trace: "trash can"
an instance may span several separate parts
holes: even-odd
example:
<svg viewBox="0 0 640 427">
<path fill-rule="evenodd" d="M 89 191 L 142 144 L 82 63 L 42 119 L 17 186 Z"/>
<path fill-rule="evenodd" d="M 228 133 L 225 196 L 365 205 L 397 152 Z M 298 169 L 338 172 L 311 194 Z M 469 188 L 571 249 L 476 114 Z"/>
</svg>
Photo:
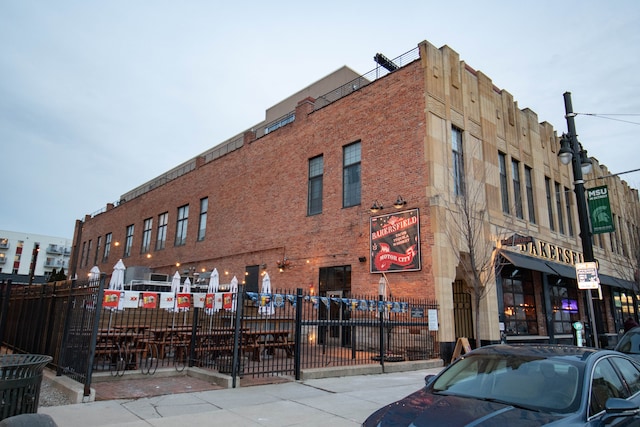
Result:
<svg viewBox="0 0 640 427">
<path fill-rule="evenodd" d="M 19 414 L 36 413 L 38 408 L 40 389 L 42 381 L 44 367 L 52 360 L 52 356 L 28 354 L 8 354 L 4 355 L 0 355 L 0 420 Z"/>
</svg>

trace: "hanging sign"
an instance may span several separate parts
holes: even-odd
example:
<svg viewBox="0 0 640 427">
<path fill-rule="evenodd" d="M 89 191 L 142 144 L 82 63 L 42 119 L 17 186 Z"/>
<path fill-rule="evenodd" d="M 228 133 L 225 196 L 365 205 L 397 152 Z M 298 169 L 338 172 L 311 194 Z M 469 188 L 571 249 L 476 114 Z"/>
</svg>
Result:
<svg viewBox="0 0 640 427">
<path fill-rule="evenodd" d="M 421 269 L 420 236 L 419 210 L 414 209 L 370 218 L 370 273 L 409 271 L 416 271 Z"/>
<path fill-rule="evenodd" d="M 575 263 L 576 272 L 576 276 L 578 284 L 578 288 L 582 290 L 598 289 L 600 283 L 599 281 L 596 262 L 587 262 L 583 263 Z"/>
<path fill-rule="evenodd" d="M 613 223 L 607 185 L 597 187 L 593 188 L 587 190 L 587 195 L 589 210 L 590 220 L 593 234 L 598 234 L 614 232 L 616 227 Z"/>
</svg>

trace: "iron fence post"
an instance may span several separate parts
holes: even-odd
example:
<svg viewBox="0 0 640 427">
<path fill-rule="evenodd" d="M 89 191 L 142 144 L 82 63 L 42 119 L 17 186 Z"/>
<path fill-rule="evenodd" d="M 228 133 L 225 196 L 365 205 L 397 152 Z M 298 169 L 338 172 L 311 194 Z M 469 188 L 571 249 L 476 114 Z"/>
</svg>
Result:
<svg viewBox="0 0 640 427">
<path fill-rule="evenodd" d="M 2 305 L 2 312 L 0 320 L 0 345 L 4 345 L 4 334 L 7 321 L 7 317 L 8 313 L 11 294 L 12 281 L 10 278 L 5 285 L 5 294 L 3 298 Z"/>
<path fill-rule="evenodd" d="M 379 328 L 379 335 L 380 357 L 380 362 L 384 373 L 384 360 L 385 356 L 384 335 L 384 327 L 383 298 L 383 294 L 378 296 Z"/>
<path fill-rule="evenodd" d="M 241 345 L 240 335 L 241 331 L 242 314 L 244 303 L 244 286 L 241 284 L 238 285 L 238 291 L 235 296 L 236 300 L 236 311 L 235 322 L 234 339 L 232 363 L 232 387 L 236 389 L 236 377 L 238 373 L 239 357 L 239 345 Z"/>
<path fill-rule="evenodd" d="M 294 372 L 296 381 L 301 379 L 301 356 L 302 322 L 302 292 L 303 292 L 302 288 L 297 288 L 296 297 L 295 327 L 294 348 Z"/>
<path fill-rule="evenodd" d="M 101 273 L 97 298 L 95 302 L 95 313 L 93 321 L 93 326 L 91 334 L 86 378 L 84 386 L 84 396 L 89 396 L 91 392 L 90 387 L 92 379 L 93 367 L 96 350 L 97 338 L 104 294 L 104 286 L 106 279 L 106 273 Z"/>
</svg>

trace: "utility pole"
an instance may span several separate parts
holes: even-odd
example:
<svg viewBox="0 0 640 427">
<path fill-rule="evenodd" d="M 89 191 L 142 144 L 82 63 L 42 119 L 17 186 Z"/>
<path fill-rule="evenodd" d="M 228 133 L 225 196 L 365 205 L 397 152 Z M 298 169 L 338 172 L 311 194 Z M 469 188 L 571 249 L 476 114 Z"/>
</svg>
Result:
<svg viewBox="0 0 640 427">
<path fill-rule="evenodd" d="M 571 159 L 573 171 L 574 183 L 574 191 L 576 195 L 577 206 L 584 262 L 595 262 L 593 250 L 592 236 L 590 229 L 581 160 L 586 156 L 581 145 L 578 141 L 574 118 L 576 115 L 573 111 L 571 96 L 571 92 L 564 92 L 565 113 L 568 129 L 568 138 L 571 150 L 573 155 Z M 589 314 L 589 319 L 594 342 L 594 347 L 599 348 L 597 328 L 595 319 L 592 295 L 591 289 L 587 289 L 587 302 Z"/>
</svg>

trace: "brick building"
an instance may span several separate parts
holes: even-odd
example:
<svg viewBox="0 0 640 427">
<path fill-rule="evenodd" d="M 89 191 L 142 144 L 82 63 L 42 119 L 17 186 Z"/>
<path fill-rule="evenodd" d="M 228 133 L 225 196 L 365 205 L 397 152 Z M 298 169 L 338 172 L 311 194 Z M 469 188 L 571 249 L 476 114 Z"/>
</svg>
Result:
<svg viewBox="0 0 640 427">
<path fill-rule="evenodd" d="M 362 77 L 344 68 L 268 110 L 265 121 L 123 195 L 120 201 L 76 223 L 71 272 L 83 277 L 95 265 L 108 274 L 120 257 L 128 267 L 171 276 L 176 270 L 193 277 L 216 268 L 226 277 L 243 277 L 247 288 L 257 290 L 260 272 L 269 271 L 274 288 L 301 288 L 324 295 L 377 294 L 380 273 L 384 271 L 392 296 L 416 296 L 437 299 L 441 354 L 450 353 L 458 336 L 473 338 L 477 330 L 483 343 L 498 342 L 503 331 L 509 341 L 572 341 L 571 323 L 587 319 L 584 295 L 576 289 L 574 263 L 581 255 L 571 171 L 558 160 L 559 137 L 549 123 L 539 123 L 534 111 L 519 108 L 510 93 L 496 87 L 488 77 L 464 63 L 450 47 L 437 48 L 426 42 L 392 61 L 377 55 L 378 68 Z M 626 315 L 636 316 L 633 255 L 637 250 L 637 227 L 630 215 L 638 212 L 638 193 L 616 177 L 606 179 L 620 231 L 596 236 L 594 249 L 603 275 L 603 299 L 596 302 L 599 331 L 614 337 Z M 478 251 L 485 250 L 494 271 L 485 274 L 485 291 L 476 310 L 469 289 L 471 277 L 462 266 L 471 253 L 461 236 L 452 234 L 452 224 L 461 224 L 461 199 L 469 199 L 469 190 L 474 189 L 474 212 L 481 216 Z M 595 177 L 610 174 L 596 161 Z"/>
</svg>

